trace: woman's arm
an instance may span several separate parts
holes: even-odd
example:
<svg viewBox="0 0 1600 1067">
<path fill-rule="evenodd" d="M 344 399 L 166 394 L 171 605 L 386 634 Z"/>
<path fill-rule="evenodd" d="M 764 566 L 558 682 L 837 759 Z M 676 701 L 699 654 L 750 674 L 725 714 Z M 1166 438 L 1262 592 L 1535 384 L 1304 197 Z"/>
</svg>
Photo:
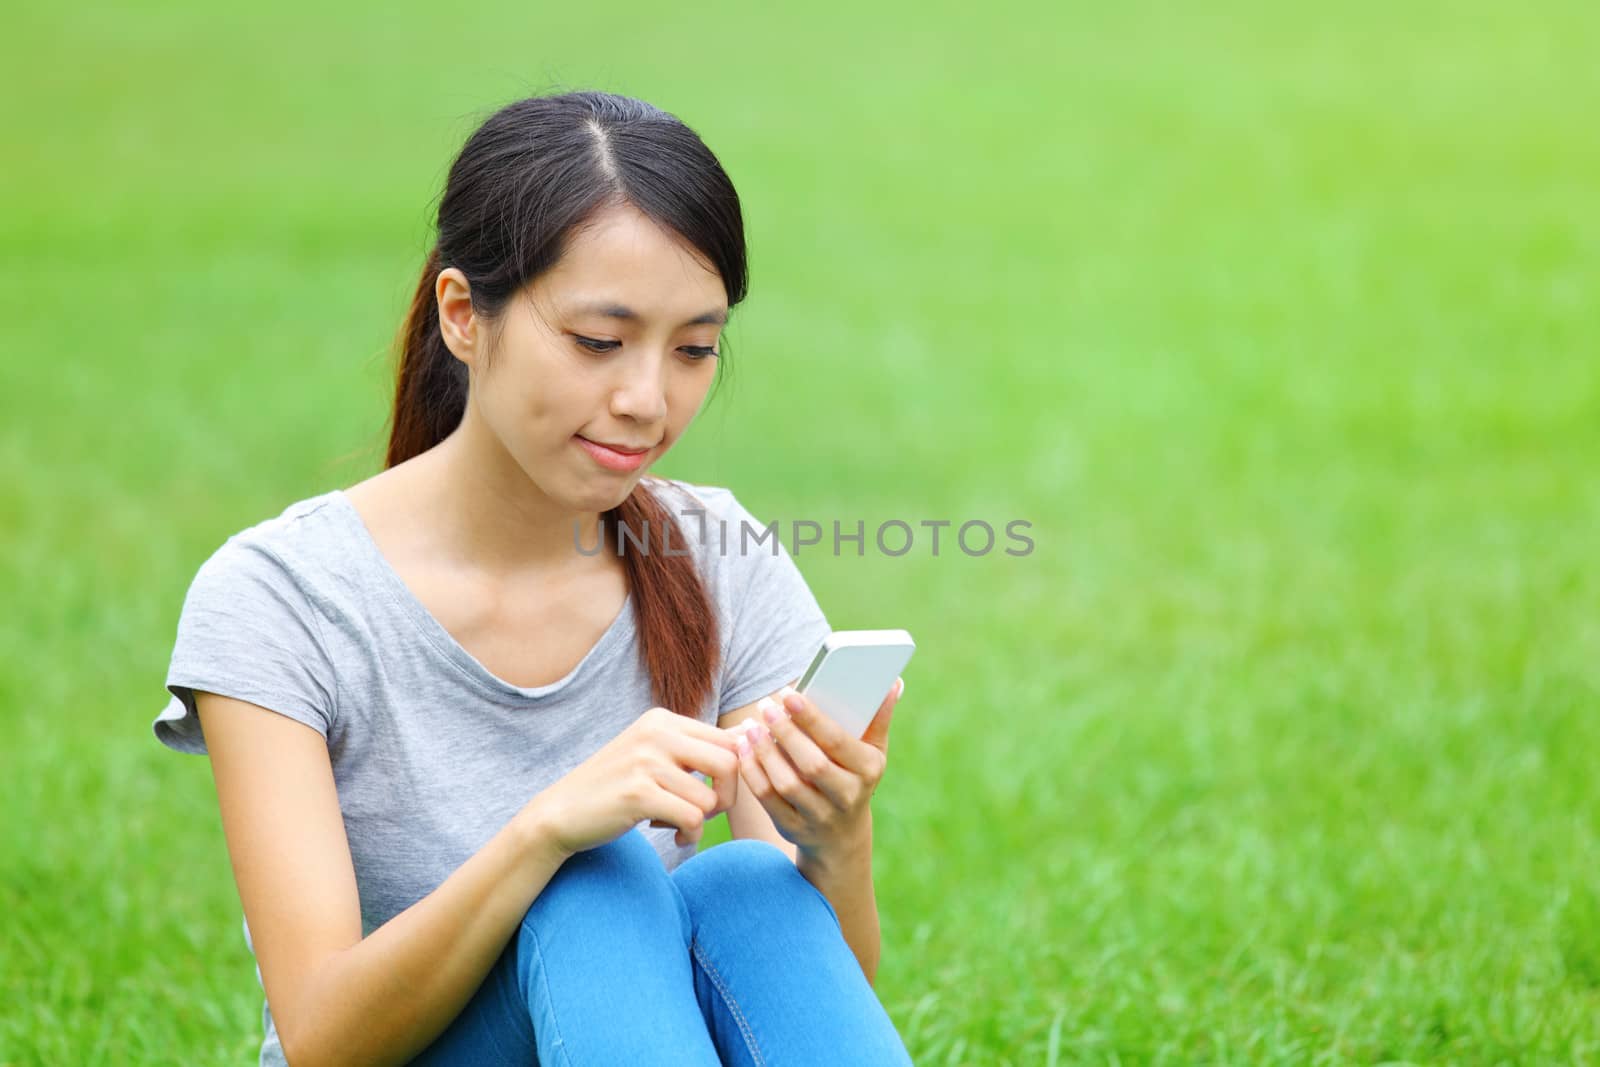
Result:
<svg viewBox="0 0 1600 1067">
<path fill-rule="evenodd" d="M 798 849 L 793 843 L 784 838 L 757 798 L 740 781 L 734 803 L 727 812 L 731 837 L 735 839 L 749 839 L 765 841 L 785 852 L 798 866 Z M 759 699 L 719 717 L 718 726 L 725 730 L 739 730 L 745 722 L 759 719 L 759 713 L 756 708 Z M 798 679 L 788 685 L 796 686 Z"/>
<path fill-rule="evenodd" d="M 288 1061 L 297 1067 L 325 1064 L 404 1064 L 445 1030 L 481 984 L 532 902 L 555 874 L 564 858 L 532 802 L 435 890 L 363 938 L 355 876 L 325 741 L 316 731 L 289 718 L 231 698 L 197 692 L 196 701 L 216 783 L 223 827 L 267 996 Z"/>
<path fill-rule="evenodd" d="M 874 982 L 881 954 L 881 934 L 872 873 L 872 848 L 870 810 L 866 816 L 860 839 L 826 854 L 811 852 L 801 853 L 797 846 L 783 837 L 765 807 L 742 781 L 733 805 L 727 813 L 732 838 L 768 841 L 789 855 L 803 875 L 829 900 L 840 920 L 842 932 L 870 984 Z M 719 718 L 718 725 L 725 729 L 737 729 L 748 719 L 761 720 L 755 702 Z"/>
<path fill-rule="evenodd" d="M 881 950 L 881 935 L 872 874 L 872 844 L 869 812 L 863 838 L 852 847 L 825 854 L 800 853 L 797 865 L 802 874 L 827 897 L 838 915 L 844 936 L 858 960 L 869 983 L 874 983 Z"/>
</svg>

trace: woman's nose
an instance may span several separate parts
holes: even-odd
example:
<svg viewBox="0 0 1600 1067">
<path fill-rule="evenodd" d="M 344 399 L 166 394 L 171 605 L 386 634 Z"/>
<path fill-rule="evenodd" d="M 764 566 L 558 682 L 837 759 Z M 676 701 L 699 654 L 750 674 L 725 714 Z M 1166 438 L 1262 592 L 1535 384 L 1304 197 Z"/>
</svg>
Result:
<svg viewBox="0 0 1600 1067">
<path fill-rule="evenodd" d="M 647 423 L 664 419 L 668 413 L 667 392 L 662 360 L 652 357 L 628 368 L 623 379 L 613 391 L 611 406 L 613 415 Z"/>
</svg>

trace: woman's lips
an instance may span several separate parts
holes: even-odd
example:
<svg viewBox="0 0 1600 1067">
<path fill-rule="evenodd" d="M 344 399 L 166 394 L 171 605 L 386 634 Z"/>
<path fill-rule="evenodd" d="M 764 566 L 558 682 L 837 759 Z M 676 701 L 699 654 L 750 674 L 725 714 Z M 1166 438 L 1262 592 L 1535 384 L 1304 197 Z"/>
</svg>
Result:
<svg viewBox="0 0 1600 1067">
<path fill-rule="evenodd" d="M 597 463 L 609 470 L 624 472 L 638 469 L 644 462 L 652 449 L 647 448 L 639 451 L 624 451 L 592 441 L 580 435 L 575 435 L 575 439 Z"/>
</svg>

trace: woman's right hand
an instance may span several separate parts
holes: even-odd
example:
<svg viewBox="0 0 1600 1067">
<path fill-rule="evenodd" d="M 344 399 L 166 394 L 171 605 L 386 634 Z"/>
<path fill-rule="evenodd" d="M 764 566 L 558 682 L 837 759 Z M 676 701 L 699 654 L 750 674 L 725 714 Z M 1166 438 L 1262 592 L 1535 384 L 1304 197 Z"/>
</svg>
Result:
<svg viewBox="0 0 1600 1067">
<path fill-rule="evenodd" d="M 733 805 L 738 779 L 738 758 L 734 734 L 661 707 L 650 708 L 612 740 L 528 802 L 562 857 L 607 843 L 643 821 L 677 828 L 678 845 L 699 843 L 705 821 Z M 696 770 L 712 778 L 714 789 L 693 774 Z"/>
</svg>

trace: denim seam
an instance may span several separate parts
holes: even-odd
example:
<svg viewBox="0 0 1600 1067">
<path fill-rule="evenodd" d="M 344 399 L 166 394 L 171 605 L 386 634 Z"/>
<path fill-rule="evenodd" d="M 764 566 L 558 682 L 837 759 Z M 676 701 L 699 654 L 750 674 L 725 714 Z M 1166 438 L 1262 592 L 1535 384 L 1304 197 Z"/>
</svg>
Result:
<svg viewBox="0 0 1600 1067">
<path fill-rule="evenodd" d="M 710 979 L 737 1024 L 746 1044 L 747 1048 L 758 1067 L 762 1067 L 766 1062 L 760 1051 L 748 1021 L 720 974 L 703 951 L 698 939 L 693 939 L 692 944 L 692 954 Z"/>
<path fill-rule="evenodd" d="M 539 963 L 539 979 L 544 988 L 546 1001 L 549 1005 L 552 1026 L 555 1031 L 553 1046 L 559 1053 L 562 1061 L 568 1067 L 572 1067 L 572 1062 L 567 1052 L 564 1040 L 560 1037 L 560 1028 L 555 1018 L 555 1001 L 550 989 L 546 972 L 543 963 L 543 952 L 536 929 L 525 922 L 522 927 L 528 934 Z"/>
<path fill-rule="evenodd" d="M 842 923 L 833 904 L 824 893 L 807 879 L 805 879 L 806 885 L 821 901 L 836 926 L 842 934 Z"/>
</svg>

